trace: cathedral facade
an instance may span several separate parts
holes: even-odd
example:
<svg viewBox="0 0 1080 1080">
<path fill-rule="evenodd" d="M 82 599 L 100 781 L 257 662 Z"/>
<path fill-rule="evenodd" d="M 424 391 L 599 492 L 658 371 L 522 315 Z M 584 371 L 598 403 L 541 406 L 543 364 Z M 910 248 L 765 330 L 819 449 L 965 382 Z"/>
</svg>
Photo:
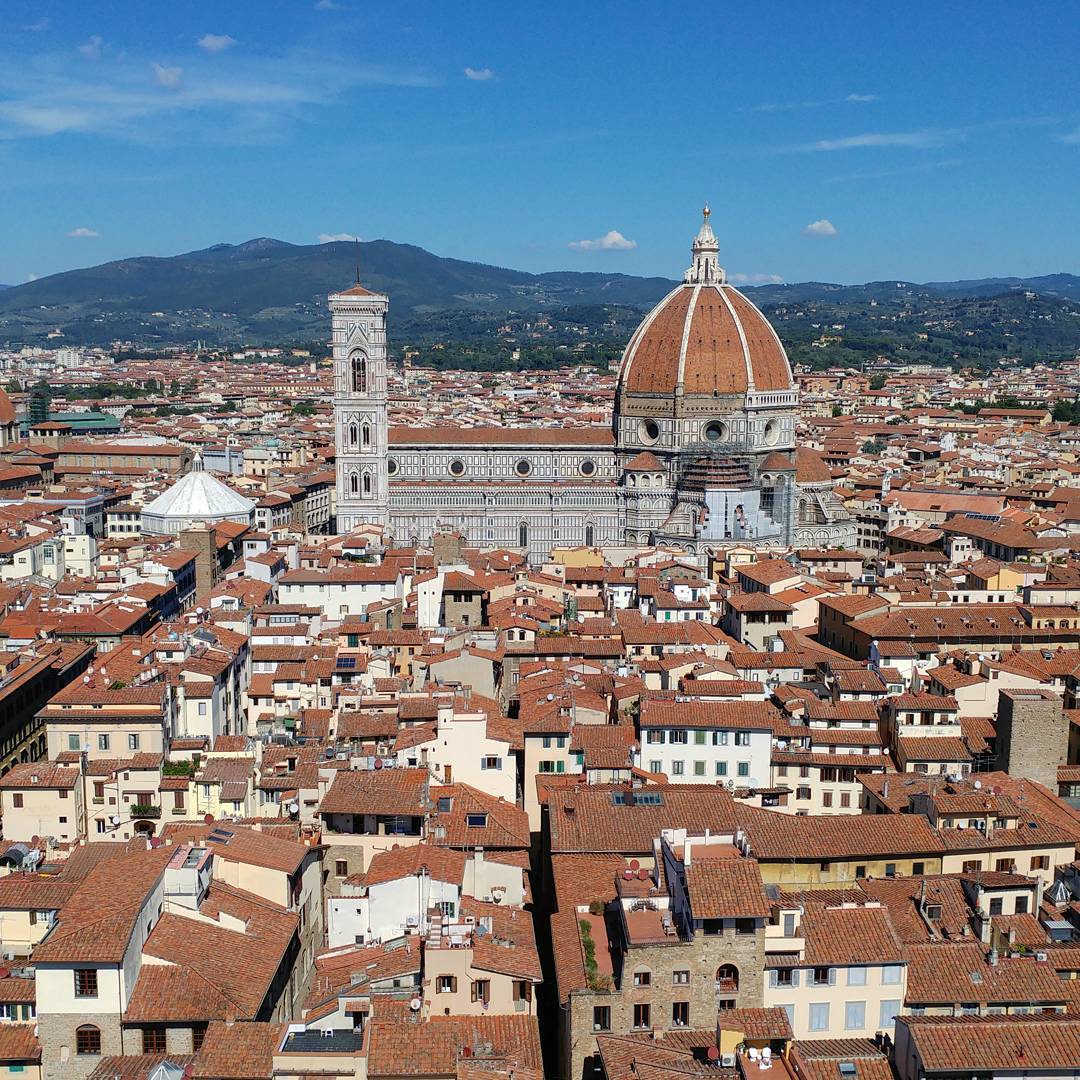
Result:
<svg viewBox="0 0 1080 1080">
<path fill-rule="evenodd" d="M 626 347 L 618 376 L 612 428 L 390 428 L 386 384 L 386 297 L 357 285 L 329 297 L 333 337 L 338 529 L 344 533 L 364 523 L 385 524 L 395 544 L 425 544 L 439 530 L 456 529 L 473 545 L 518 548 L 539 562 L 555 547 L 663 545 L 696 553 L 738 544 L 773 548 L 855 546 L 855 524 L 833 492 L 830 471 L 818 453 L 796 445 L 798 393 L 784 348 L 769 322 L 747 298 L 726 282 L 707 208 L 684 280 L 645 317 Z"/>
</svg>

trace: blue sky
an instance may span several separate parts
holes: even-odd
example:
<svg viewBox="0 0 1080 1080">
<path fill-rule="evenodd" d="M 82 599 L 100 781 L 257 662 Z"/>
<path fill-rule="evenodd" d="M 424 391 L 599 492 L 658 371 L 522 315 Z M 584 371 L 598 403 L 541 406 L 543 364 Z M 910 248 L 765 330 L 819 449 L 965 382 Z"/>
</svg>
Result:
<svg viewBox="0 0 1080 1080">
<path fill-rule="evenodd" d="M 437 253 L 530 270 L 573 269 L 681 275 L 702 202 L 711 203 L 723 263 L 736 281 L 926 279 L 1080 271 L 1080 3 L 1053 3 L 759 4 L 551 3 L 384 3 L 372 0 L 75 4 L 5 0 L 0 31 L 0 282 L 15 284 L 56 271 L 136 254 L 163 255 L 266 235 L 302 244 L 341 234 L 417 243 Z"/>
</svg>

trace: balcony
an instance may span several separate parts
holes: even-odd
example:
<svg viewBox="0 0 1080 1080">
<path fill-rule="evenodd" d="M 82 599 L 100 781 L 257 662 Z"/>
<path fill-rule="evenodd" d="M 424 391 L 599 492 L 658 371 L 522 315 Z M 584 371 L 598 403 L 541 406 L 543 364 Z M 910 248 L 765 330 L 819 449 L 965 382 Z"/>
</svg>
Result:
<svg viewBox="0 0 1080 1080">
<path fill-rule="evenodd" d="M 160 806 L 144 804 L 133 804 L 129 807 L 129 811 L 132 818 L 155 819 L 160 818 L 162 812 Z"/>
</svg>

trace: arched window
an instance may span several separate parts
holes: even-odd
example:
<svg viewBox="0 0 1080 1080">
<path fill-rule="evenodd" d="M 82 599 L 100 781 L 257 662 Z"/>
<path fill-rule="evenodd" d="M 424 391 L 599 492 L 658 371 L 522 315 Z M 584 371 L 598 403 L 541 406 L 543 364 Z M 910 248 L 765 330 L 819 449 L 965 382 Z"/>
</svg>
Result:
<svg viewBox="0 0 1080 1080">
<path fill-rule="evenodd" d="M 739 973 L 737 967 L 731 964 L 722 964 L 717 968 L 715 979 L 717 991 L 726 993 L 731 992 L 737 992 L 739 985 Z"/>
<path fill-rule="evenodd" d="M 521 522 L 519 526 L 519 547 L 524 548 L 528 548 L 529 544 L 529 532 L 527 523 Z"/>
<path fill-rule="evenodd" d="M 372 493 L 372 488 L 371 473 L 365 473 L 363 477 L 363 495 L 366 497 L 370 497 Z"/>
<path fill-rule="evenodd" d="M 363 352 L 357 352 L 352 355 L 351 360 L 352 390 L 356 393 L 368 393 L 368 384 L 367 358 Z"/>
<path fill-rule="evenodd" d="M 594 547 L 594 528 L 591 524 L 586 526 L 585 533 L 585 546 L 590 547 Z"/>
<path fill-rule="evenodd" d="M 362 445 L 366 447 L 370 445 L 370 428 L 366 423 L 362 428 Z"/>
<path fill-rule="evenodd" d="M 356 447 L 357 441 L 357 425 L 351 424 L 349 430 L 349 444 Z"/>
<path fill-rule="evenodd" d="M 88 1024 L 76 1028 L 76 1054 L 81 1055 L 101 1055 L 101 1035 L 100 1030 L 97 1026 Z"/>
<path fill-rule="evenodd" d="M 358 493 L 358 477 L 354 472 L 350 477 L 350 492 L 354 495 Z"/>
</svg>

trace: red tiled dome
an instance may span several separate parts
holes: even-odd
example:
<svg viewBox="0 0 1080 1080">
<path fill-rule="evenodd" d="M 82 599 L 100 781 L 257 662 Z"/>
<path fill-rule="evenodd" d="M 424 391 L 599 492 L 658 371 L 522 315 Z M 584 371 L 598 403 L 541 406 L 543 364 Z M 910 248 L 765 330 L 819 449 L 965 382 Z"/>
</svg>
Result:
<svg viewBox="0 0 1080 1080">
<path fill-rule="evenodd" d="M 810 484 L 831 482 L 832 476 L 829 466 L 818 452 L 808 448 L 799 446 L 795 451 L 796 475 L 796 482 Z"/>
<path fill-rule="evenodd" d="M 686 283 L 673 290 L 643 321 L 625 349 L 619 380 L 623 392 L 672 395 L 680 387 L 685 395 L 744 394 L 748 391 L 787 391 L 794 387 L 790 366 L 780 340 L 764 315 L 739 291 L 723 282 L 706 284 Z"/>
</svg>

